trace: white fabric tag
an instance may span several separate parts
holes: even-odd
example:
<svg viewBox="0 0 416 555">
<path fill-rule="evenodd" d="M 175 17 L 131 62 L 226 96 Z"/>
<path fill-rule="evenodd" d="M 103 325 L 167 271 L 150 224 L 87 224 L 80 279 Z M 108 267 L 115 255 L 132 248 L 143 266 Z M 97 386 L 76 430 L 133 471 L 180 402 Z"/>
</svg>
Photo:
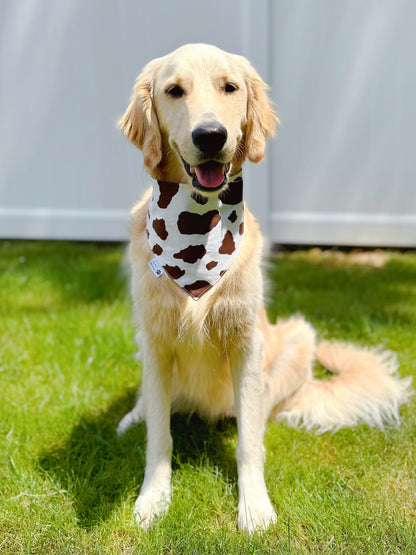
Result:
<svg viewBox="0 0 416 555">
<path fill-rule="evenodd" d="M 164 272 L 164 269 L 161 267 L 155 257 L 148 263 L 148 265 L 156 277 L 160 277 Z"/>
</svg>

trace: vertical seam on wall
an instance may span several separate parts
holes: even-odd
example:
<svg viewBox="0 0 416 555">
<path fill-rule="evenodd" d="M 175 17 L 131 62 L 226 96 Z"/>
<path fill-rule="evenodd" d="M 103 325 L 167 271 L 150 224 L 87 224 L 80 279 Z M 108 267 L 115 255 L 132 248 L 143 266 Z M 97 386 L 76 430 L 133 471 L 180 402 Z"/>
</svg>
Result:
<svg viewBox="0 0 416 555">
<path fill-rule="evenodd" d="M 273 78 L 274 68 L 273 42 L 272 37 L 273 31 L 274 13 L 273 4 L 275 0 L 268 0 L 267 5 L 267 27 L 266 31 L 267 35 L 266 37 L 267 51 L 267 82 L 271 88 L 274 86 Z M 267 212 L 266 231 L 267 235 L 267 239 L 271 241 L 271 233 L 272 227 L 271 223 L 273 195 L 273 162 L 272 149 L 269 142 L 267 165 L 267 177 L 268 181 L 267 186 L 267 198 L 269 210 Z"/>
</svg>

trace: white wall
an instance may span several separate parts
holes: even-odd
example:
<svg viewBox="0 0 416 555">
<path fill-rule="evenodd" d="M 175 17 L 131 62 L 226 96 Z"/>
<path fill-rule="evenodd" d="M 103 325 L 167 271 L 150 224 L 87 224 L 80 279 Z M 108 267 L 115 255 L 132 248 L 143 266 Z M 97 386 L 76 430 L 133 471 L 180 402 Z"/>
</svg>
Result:
<svg viewBox="0 0 416 555">
<path fill-rule="evenodd" d="M 416 19 L 416 2 L 409 0 L 299 0 L 291 2 L 283 1 L 274 2 L 272 43 L 273 69 L 272 89 L 277 100 L 282 122 L 278 138 L 273 147 L 271 232 L 274 239 L 284 243 L 416 246 L 416 157 L 414 152 L 416 140 L 416 37 L 414 26 Z"/>
<path fill-rule="evenodd" d="M 124 240 L 128 236 L 128 210 L 149 182 L 142 168 L 141 155 L 115 128 L 115 122 L 127 104 L 134 79 L 146 62 L 187 42 L 208 42 L 247 56 L 271 87 L 282 124 L 276 140 L 270 144 L 266 161 L 257 166 L 248 163 L 245 172 L 245 197 L 260 221 L 264 232 L 275 242 L 286 243 L 416 246 L 416 156 L 412 153 L 416 142 L 416 36 L 413 29 L 416 18 L 416 2 L 410 0 L 213 0 L 206 2 L 191 0 L 58 0 L 1 0 L 0 5 L 0 237 Z"/>
<path fill-rule="evenodd" d="M 124 240 L 128 237 L 128 211 L 149 182 L 143 171 L 140 153 L 115 128 L 115 122 L 126 106 L 135 78 L 147 62 L 187 42 L 211 42 L 225 49 L 247 55 L 262 72 L 267 71 L 267 35 L 262 32 L 267 16 L 267 0 L 212 0 L 208 3 L 191 0 L 162 1 L 116 0 L 1 0 L 0 12 L 0 237 Z M 265 218 L 266 202 L 256 194 L 251 202 L 260 218 Z M 262 182 L 267 183 L 267 169 L 265 165 L 258 170 Z"/>
</svg>

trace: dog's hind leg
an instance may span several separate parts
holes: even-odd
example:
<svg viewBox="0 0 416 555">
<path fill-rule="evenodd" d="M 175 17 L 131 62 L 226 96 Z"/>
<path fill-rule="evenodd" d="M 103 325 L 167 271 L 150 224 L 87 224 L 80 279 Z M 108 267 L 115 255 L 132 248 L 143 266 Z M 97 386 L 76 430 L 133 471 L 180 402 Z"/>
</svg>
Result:
<svg viewBox="0 0 416 555">
<path fill-rule="evenodd" d="M 119 423 L 117 429 L 117 436 L 119 437 L 123 436 L 128 429 L 137 424 L 145 420 L 144 406 L 143 399 L 140 391 L 139 393 L 134 408 L 129 412 L 125 415 Z M 142 338 L 142 334 L 139 330 L 134 337 L 139 348 L 139 350 L 135 356 L 135 360 L 141 360 L 141 354 L 142 347 L 141 342 Z"/>
<path fill-rule="evenodd" d="M 128 429 L 137 424 L 143 421 L 145 417 L 144 410 L 144 406 L 143 399 L 140 394 L 133 409 L 125 415 L 119 423 L 117 429 L 117 434 L 119 437 L 123 436 Z"/>
<path fill-rule="evenodd" d="M 301 388 L 304 384 L 312 379 L 313 375 L 312 370 L 316 345 L 316 333 L 312 326 L 299 316 L 283 321 L 279 321 L 273 326 L 267 322 L 263 322 L 263 332 L 265 336 L 265 344 L 263 362 L 263 398 L 264 416 L 266 421 L 274 415 L 279 409 L 279 405 Z"/>
</svg>

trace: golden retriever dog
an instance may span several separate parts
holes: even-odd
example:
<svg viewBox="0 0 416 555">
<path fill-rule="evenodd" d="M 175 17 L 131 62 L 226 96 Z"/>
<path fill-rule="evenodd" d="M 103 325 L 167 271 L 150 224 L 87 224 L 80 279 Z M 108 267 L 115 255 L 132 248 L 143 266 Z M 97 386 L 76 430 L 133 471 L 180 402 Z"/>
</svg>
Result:
<svg viewBox="0 0 416 555">
<path fill-rule="evenodd" d="M 257 164 L 264 156 L 266 139 L 273 135 L 277 121 L 263 81 L 246 59 L 205 44 L 190 44 L 149 63 L 136 81 L 129 105 L 119 123 L 124 134 L 143 152 L 145 166 L 153 180 L 153 186 L 132 210 L 130 256 L 135 317 L 139 330 L 137 337 L 143 368 L 142 390 L 135 407 L 121 420 L 117 432 L 121 435 L 134 423 L 145 420 L 147 428 L 145 477 L 134 510 L 137 523 L 146 530 L 168 508 L 171 497 L 171 412 L 195 413 L 211 421 L 225 417 L 236 416 L 238 433 L 237 461 L 239 498 L 238 529 L 249 532 L 268 527 L 277 518 L 265 485 L 263 437 L 268 419 L 279 419 L 322 432 L 362 422 L 375 426 L 398 422 L 398 408 L 409 396 L 410 380 L 393 376 L 398 366 L 393 354 L 330 342 L 317 344 L 314 329 L 300 317 L 269 324 L 263 304 L 262 255 L 262 236 L 255 219 L 243 202 L 242 164 L 246 158 Z M 312 367 L 315 359 L 335 374 L 331 380 L 320 381 L 313 377 Z"/>
</svg>

